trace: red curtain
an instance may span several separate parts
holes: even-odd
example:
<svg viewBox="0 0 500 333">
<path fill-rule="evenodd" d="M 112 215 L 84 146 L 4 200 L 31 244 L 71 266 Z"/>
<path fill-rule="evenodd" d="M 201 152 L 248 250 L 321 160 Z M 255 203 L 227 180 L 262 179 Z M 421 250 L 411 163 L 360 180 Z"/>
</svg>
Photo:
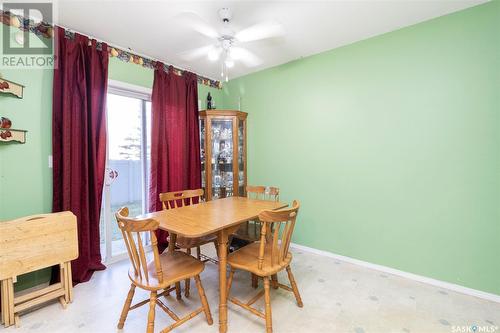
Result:
<svg viewBox="0 0 500 333">
<path fill-rule="evenodd" d="M 106 268 L 101 262 L 99 225 L 106 157 L 106 118 L 105 114 L 108 70 L 108 54 L 107 45 L 103 43 L 98 47 L 95 41 L 76 33 L 66 38 L 64 29 L 56 27 L 56 67 L 54 71 L 53 90 L 53 212 L 71 210 L 77 217 L 78 227 L 79 257 L 72 262 L 73 281 L 77 283 L 88 281 L 95 270 L 101 270 Z"/>
<path fill-rule="evenodd" d="M 173 73 L 172 66 L 166 71 L 163 63 L 157 63 L 154 76 L 152 95 L 151 182 L 149 194 L 150 211 L 157 211 L 162 209 L 158 194 L 165 192 L 201 188 L 200 140 L 199 136 L 197 78 L 193 73 L 185 72 L 180 76 Z M 167 239 L 168 233 L 163 231 L 157 231 L 157 235 L 160 251 L 164 250 L 168 244 Z"/>
</svg>

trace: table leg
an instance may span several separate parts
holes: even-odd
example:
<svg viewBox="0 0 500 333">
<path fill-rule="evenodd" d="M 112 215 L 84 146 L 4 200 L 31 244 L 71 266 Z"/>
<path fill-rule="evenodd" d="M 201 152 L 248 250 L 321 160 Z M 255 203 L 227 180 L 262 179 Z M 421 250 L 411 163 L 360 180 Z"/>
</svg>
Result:
<svg viewBox="0 0 500 333">
<path fill-rule="evenodd" d="M 223 333 L 227 332 L 227 284 L 226 279 L 227 267 L 227 257 L 228 235 L 227 231 L 223 230 L 218 233 L 219 257 L 219 294 L 220 298 L 219 305 L 219 332 Z"/>
<path fill-rule="evenodd" d="M 172 253 L 175 251 L 175 247 L 177 235 L 169 232 L 169 242 L 168 247 L 167 249 L 168 253 Z M 176 295 L 177 299 L 180 299 L 180 283 L 178 286 L 176 283 Z M 170 294 L 170 292 L 168 292 L 165 296 L 171 295 Z M 170 288 L 170 286 L 166 288 Z"/>
<path fill-rule="evenodd" d="M 173 253 L 175 251 L 175 247 L 177 235 L 172 233 L 170 233 L 170 236 L 169 241 L 170 239 L 168 246 L 168 251 L 169 253 Z"/>
</svg>

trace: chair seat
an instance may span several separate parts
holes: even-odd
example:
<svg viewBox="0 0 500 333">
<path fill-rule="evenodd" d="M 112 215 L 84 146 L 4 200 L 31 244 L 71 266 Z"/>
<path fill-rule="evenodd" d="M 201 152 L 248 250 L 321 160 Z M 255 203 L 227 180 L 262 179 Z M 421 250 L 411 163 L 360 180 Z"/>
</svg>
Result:
<svg viewBox="0 0 500 333">
<path fill-rule="evenodd" d="M 260 242 L 255 242 L 243 247 L 228 255 L 228 264 L 232 267 L 251 272 L 259 276 L 267 276 L 272 275 L 283 269 L 290 264 L 293 255 L 289 252 L 282 263 L 273 265 L 271 263 L 271 243 L 266 244 L 265 252 L 262 269 L 258 269 L 258 261 L 260 245 Z"/>
<path fill-rule="evenodd" d="M 234 238 L 240 239 L 245 241 L 252 242 L 259 241 L 260 239 L 261 224 L 250 221 L 249 220 L 248 224 L 246 223 L 240 226 L 240 227 L 237 231 L 232 234 Z"/>
<path fill-rule="evenodd" d="M 212 242 L 217 241 L 217 235 L 208 235 L 204 236 L 195 238 L 190 238 L 179 236 L 177 236 L 176 242 L 176 246 L 183 249 L 190 248 L 192 248 L 204 245 Z M 170 237 L 168 237 L 167 240 L 170 241 Z"/>
<path fill-rule="evenodd" d="M 140 277 L 139 275 L 136 276 L 133 268 L 130 268 L 129 273 L 129 278 L 140 287 L 149 290 L 155 290 L 164 288 L 182 280 L 193 277 L 201 273 L 204 268 L 204 263 L 191 256 L 179 251 L 175 251 L 171 254 L 166 252 L 160 255 L 160 259 L 161 269 L 163 277 L 163 281 L 160 283 L 157 278 L 155 265 L 154 261 L 149 262 L 147 266 L 149 281 L 146 280 L 144 276 Z M 144 275 L 144 271 L 140 273 Z"/>
</svg>

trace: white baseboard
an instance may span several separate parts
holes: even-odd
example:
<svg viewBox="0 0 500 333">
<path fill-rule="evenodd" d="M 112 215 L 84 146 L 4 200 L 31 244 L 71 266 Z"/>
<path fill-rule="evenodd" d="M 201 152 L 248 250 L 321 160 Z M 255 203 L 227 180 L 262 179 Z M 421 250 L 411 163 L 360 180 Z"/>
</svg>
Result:
<svg viewBox="0 0 500 333">
<path fill-rule="evenodd" d="M 387 273 L 406 278 L 438 287 L 446 289 L 487 300 L 500 303 L 500 295 L 493 294 L 478 290 L 443 281 L 411 273 L 380 265 L 371 263 L 353 258 L 336 254 L 331 252 L 320 250 L 305 246 L 293 243 L 291 243 L 291 247 L 315 254 L 332 258 L 349 263 L 361 266 L 375 270 Z"/>
</svg>

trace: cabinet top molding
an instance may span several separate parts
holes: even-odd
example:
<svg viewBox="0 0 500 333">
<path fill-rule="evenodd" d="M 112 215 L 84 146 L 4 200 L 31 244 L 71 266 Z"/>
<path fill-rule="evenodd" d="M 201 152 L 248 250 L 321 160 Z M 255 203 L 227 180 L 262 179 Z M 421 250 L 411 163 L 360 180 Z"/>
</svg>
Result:
<svg viewBox="0 0 500 333">
<path fill-rule="evenodd" d="M 230 110 L 216 109 L 212 109 L 210 110 L 200 110 L 199 112 L 200 116 L 204 117 L 209 116 L 237 116 L 237 117 L 245 119 L 246 118 L 248 114 L 244 112 L 237 110 Z"/>
</svg>

